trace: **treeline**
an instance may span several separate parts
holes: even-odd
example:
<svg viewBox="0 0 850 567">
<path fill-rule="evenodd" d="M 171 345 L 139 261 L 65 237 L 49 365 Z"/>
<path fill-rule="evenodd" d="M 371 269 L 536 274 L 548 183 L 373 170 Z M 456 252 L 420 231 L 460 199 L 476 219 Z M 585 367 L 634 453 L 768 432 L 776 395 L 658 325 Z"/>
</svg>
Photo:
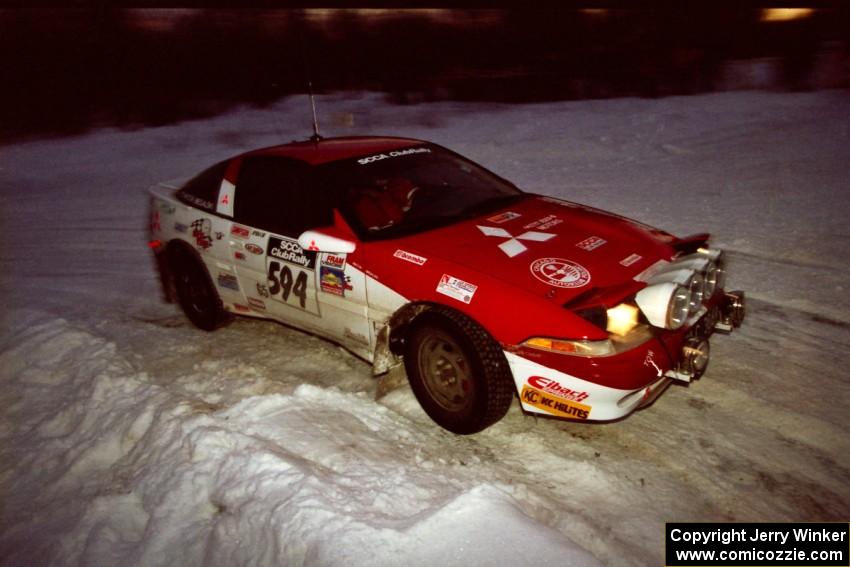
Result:
<svg viewBox="0 0 850 567">
<path fill-rule="evenodd" d="M 772 88 L 805 89 L 824 83 L 820 58 L 825 49 L 836 51 L 837 66 L 826 73 L 847 73 L 848 8 L 818 9 L 803 19 L 765 23 L 759 10 L 723 6 L 668 10 L 349 10 L 136 10 L 103 6 L 86 10 L 22 9 L 0 11 L 0 70 L 4 79 L 0 109 L 0 138 L 8 139 L 32 133 L 81 131 L 94 124 L 126 126 L 163 123 L 220 112 L 235 103 L 267 104 L 285 95 L 304 91 L 309 78 L 317 91 L 367 89 L 383 91 L 399 103 L 447 98 L 512 102 L 626 96 L 658 96 L 697 93 L 729 87 L 729 62 L 768 58 L 773 64 L 769 84 Z M 837 86 L 848 86 L 846 75 L 830 78 Z"/>
</svg>

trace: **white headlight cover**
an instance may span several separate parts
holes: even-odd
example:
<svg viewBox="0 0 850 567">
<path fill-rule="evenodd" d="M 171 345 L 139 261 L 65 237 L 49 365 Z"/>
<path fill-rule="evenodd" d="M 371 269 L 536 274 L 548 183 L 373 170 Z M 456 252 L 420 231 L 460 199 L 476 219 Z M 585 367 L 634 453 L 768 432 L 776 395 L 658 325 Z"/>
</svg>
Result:
<svg viewBox="0 0 850 567">
<path fill-rule="evenodd" d="M 691 293 L 689 288 L 673 282 L 662 282 L 648 286 L 637 293 L 634 299 L 652 326 L 671 329 L 676 329 L 682 326 L 687 319 L 690 310 L 691 300 Z"/>
</svg>

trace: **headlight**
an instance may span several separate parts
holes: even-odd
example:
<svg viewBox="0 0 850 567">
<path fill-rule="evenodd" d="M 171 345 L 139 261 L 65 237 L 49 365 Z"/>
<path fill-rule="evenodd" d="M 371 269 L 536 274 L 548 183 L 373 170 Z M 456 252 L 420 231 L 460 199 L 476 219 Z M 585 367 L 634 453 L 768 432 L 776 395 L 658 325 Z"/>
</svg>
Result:
<svg viewBox="0 0 850 567">
<path fill-rule="evenodd" d="M 715 291 L 723 287 L 725 283 L 725 263 L 722 254 L 710 264 L 705 273 L 705 297 L 709 298 L 712 297 Z"/>
<path fill-rule="evenodd" d="M 649 322 L 655 326 L 670 329 L 676 329 L 682 326 L 688 318 L 691 306 L 691 288 L 672 282 L 663 282 L 648 286 L 637 293 L 635 297 L 637 303 Z"/>
<path fill-rule="evenodd" d="M 542 337 L 535 337 L 525 341 L 523 345 L 547 351 L 552 352 L 577 356 L 603 356 L 615 353 L 613 345 L 610 340 L 593 341 L 581 340 L 558 339 Z"/>
<path fill-rule="evenodd" d="M 695 273 L 691 278 L 688 286 L 690 291 L 689 310 L 689 314 L 695 314 L 700 308 L 704 297 L 705 289 L 703 277 L 699 273 Z"/>
<path fill-rule="evenodd" d="M 639 311 L 637 307 L 626 303 L 623 303 L 607 310 L 607 319 L 606 330 L 610 333 L 620 336 L 625 336 L 638 325 L 638 315 Z"/>
</svg>

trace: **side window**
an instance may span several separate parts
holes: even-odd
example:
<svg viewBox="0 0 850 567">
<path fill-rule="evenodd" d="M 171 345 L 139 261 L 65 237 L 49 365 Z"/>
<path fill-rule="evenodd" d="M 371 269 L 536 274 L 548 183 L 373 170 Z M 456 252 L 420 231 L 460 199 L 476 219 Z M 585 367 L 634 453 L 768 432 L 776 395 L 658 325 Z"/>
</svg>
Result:
<svg viewBox="0 0 850 567">
<path fill-rule="evenodd" d="M 311 182 L 311 167 L 302 162 L 277 156 L 248 156 L 243 161 L 236 186 L 235 211 L 234 217 L 237 222 L 295 238 L 308 229 L 330 225 L 333 221 L 333 206 L 327 192 L 316 190 Z"/>
<path fill-rule="evenodd" d="M 177 193 L 177 198 L 181 201 L 187 204 L 210 212 L 214 212 L 219 190 L 228 162 L 224 161 L 217 164 L 202 172 L 187 182 Z"/>
</svg>

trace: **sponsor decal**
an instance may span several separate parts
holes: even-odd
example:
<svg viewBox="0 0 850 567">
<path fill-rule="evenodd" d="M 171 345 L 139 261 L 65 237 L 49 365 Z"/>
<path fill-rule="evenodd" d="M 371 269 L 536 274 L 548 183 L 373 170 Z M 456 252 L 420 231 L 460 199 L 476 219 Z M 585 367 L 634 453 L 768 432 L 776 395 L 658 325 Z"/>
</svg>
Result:
<svg viewBox="0 0 850 567">
<path fill-rule="evenodd" d="M 151 212 L 150 227 L 149 227 L 151 232 L 157 232 L 161 231 L 160 213 L 157 209 Z"/>
<path fill-rule="evenodd" d="M 396 258 L 410 262 L 420 266 L 424 265 L 427 261 L 427 258 L 411 253 L 399 249 L 392 255 Z"/>
<path fill-rule="evenodd" d="M 446 274 L 443 274 L 437 286 L 436 291 L 442 294 L 453 298 L 466 304 L 470 303 L 478 287 L 478 286 L 464 281 Z"/>
<path fill-rule="evenodd" d="M 224 234 L 223 232 L 216 232 L 215 235 L 216 240 L 220 240 L 223 238 Z"/>
<path fill-rule="evenodd" d="M 250 237 L 250 233 L 249 228 L 234 224 L 231 228 L 231 235 L 238 238 L 246 239 Z"/>
<path fill-rule="evenodd" d="M 515 219 L 521 217 L 521 214 L 509 211 L 487 218 L 488 221 L 497 224 L 501 224 Z"/>
<path fill-rule="evenodd" d="M 262 247 L 256 244 L 252 243 L 246 243 L 244 246 L 245 250 L 252 254 L 257 255 L 262 255 L 263 251 Z"/>
<path fill-rule="evenodd" d="M 647 367 L 652 367 L 656 372 L 659 378 L 663 375 L 663 371 L 656 362 L 654 352 L 650 348 L 646 355 L 644 360 L 643 365 Z"/>
<path fill-rule="evenodd" d="M 208 201 L 196 196 L 186 193 L 182 193 L 181 197 L 195 206 L 204 209 L 209 210 L 213 209 L 214 205 L 213 201 Z"/>
<path fill-rule="evenodd" d="M 248 302 L 250 306 L 253 310 L 261 311 L 265 311 L 266 307 L 265 303 L 261 300 L 253 297 L 249 297 Z"/>
<path fill-rule="evenodd" d="M 236 311 L 243 312 L 249 312 L 251 311 L 250 307 L 247 306 L 242 304 L 237 303 L 233 303 L 234 307 Z"/>
<path fill-rule="evenodd" d="M 595 236 L 591 236 L 580 242 L 575 245 L 584 250 L 588 251 L 592 251 L 604 245 L 607 241 L 599 237 Z"/>
<path fill-rule="evenodd" d="M 263 238 L 267 235 L 265 232 L 259 230 L 253 229 L 251 232 L 252 235 L 256 237 Z"/>
<path fill-rule="evenodd" d="M 269 290 L 267 286 L 262 284 L 258 282 L 256 285 L 257 294 L 262 297 L 267 298 L 271 297 L 270 296 Z"/>
<path fill-rule="evenodd" d="M 180 233 L 187 233 L 188 231 L 188 227 L 186 224 L 178 222 L 174 222 L 174 230 Z"/>
<path fill-rule="evenodd" d="M 243 261 L 247 259 L 246 258 L 245 254 L 239 251 L 234 251 L 234 259 L 239 260 Z"/>
<path fill-rule="evenodd" d="M 276 258 L 288 263 L 302 267 L 309 270 L 314 270 L 316 263 L 316 254 L 312 252 L 304 251 L 295 239 L 272 237 L 269 238 L 268 256 Z"/>
<path fill-rule="evenodd" d="M 156 205 L 157 209 L 164 214 L 169 215 L 174 214 L 176 210 L 176 207 L 164 201 L 157 200 Z"/>
<path fill-rule="evenodd" d="M 577 402 L 581 402 L 588 398 L 589 394 L 586 392 L 574 390 L 565 387 L 555 380 L 539 376 L 530 376 L 527 383 L 532 387 L 543 392 L 562 398 Z"/>
<path fill-rule="evenodd" d="M 523 402 L 531 406 L 542 410 L 547 413 L 562 417 L 582 419 L 583 420 L 588 418 L 591 410 L 591 406 L 578 403 L 567 399 L 555 397 L 525 385 L 522 390 L 521 394 L 521 398 Z"/>
<path fill-rule="evenodd" d="M 346 261 L 346 257 L 332 254 L 327 254 L 323 256 L 321 262 L 322 266 L 324 266 L 340 270 L 344 270 Z"/>
<path fill-rule="evenodd" d="M 532 229 L 536 229 L 545 230 L 561 224 L 564 221 L 555 215 L 547 215 L 547 216 L 525 225 L 522 227 L 526 230 Z"/>
<path fill-rule="evenodd" d="M 627 267 L 632 265 L 642 259 L 642 256 L 636 254 L 632 254 L 619 262 L 621 265 Z"/>
<path fill-rule="evenodd" d="M 533 276 L 544 283 L 555 287 L 564 288 L 576 288 L 585 286 L 590 282 L 591 278 L 590 274 L 584 267 L 577 263 L 569 260 L 558 258 L 540 258 L 530 264 L 530 270 Z"/>
<path fill-rule="evenodd" d="M 500 244 L 499 247 L 508 257 L 514 257 L 528 249 L 520 240 L 541 242 L 547 241 L 556 236 L 556 234 L 531 231 L 515 236 L 502 228 L 482 226 L 477 225 L 478 229 L 487 236 L 503 238 L 508 239 Z"/>
<path fill-rule="evenodd" d="M 390 158 L 422 153 L 429 153 L 432 151 L 428 148 L 411 148 L 403 150 L 397 150 L 386 153 L 383 153 L 362 158 L 357 160 L 357 163 L 361 165 L 365 165 Z"/>
<path fill-rule="evenodd" d="M 351 290 L 350 279 L 346 277 L 343 271 L 325 266 L 321 266 L 320 271 L 320 287 L 322 292 L 328 293 L 342 297 L 344 297 L 346 290 Z"/>
<path fill-rule="evenodd" d="M 211 223 L 209 219 L 202 218 L 194 221 L 190 224 L 192 231 L 192 236 L 195 240 L 196 245 L 201 249 L 206 250 L 212 246 Z"/>
<path fill-rule="evenodd" d="M 221 287 L 230 289 L 234 291 L 239 291 L 239 286 L 237 278 L 233 275 L 228 273 L 219 273 L 217 279 L 218 285 Z"/>
</svg>

